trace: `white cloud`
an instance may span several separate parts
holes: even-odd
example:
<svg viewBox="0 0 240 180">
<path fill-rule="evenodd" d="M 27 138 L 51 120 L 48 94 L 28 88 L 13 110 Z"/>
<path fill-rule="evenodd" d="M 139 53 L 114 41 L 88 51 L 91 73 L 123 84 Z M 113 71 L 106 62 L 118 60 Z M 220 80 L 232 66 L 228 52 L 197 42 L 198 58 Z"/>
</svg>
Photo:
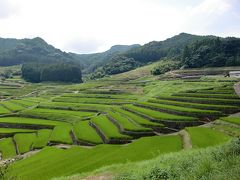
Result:
<svg viewBox="0 0 240 180">
<path fill-rule="evenodd" d="M 162 40 L 184 31 L 194 33 L 204 34 L 205 33 L 212 34 L 209 26 L 215 22 L 217 18 L 231 9 L 231 5 L 234 0 L 206 0 L 202 1 L 196 5 L 189 7 L 180 7 L 178 3 L 173 3 L 174 1 L 168 4 L 163 0 L 100 0 L 40 0 L 42 1 L 34 0 L 2 0 L 13 5 L 19 9 L 17 15 L 10 16 L 6 19 L 0 19 L 0 36 L 7 37 L 14 37 L 19 38 L 40 36 L 50 43 L 57 47 L 67 51 L 89 52 L 105 50 L 115 44 L 121 44 L 146 43 L 153 40 Z"/>
<path fill-rule="evenodd" d="M 13 15 L 17 12 L 17 8 L 12 4 L 11 5 L 10 1 L 6 0 L 1 0 L 0 3 L 0 19 L 4 19 L 8 18 Z"/>
</svg>

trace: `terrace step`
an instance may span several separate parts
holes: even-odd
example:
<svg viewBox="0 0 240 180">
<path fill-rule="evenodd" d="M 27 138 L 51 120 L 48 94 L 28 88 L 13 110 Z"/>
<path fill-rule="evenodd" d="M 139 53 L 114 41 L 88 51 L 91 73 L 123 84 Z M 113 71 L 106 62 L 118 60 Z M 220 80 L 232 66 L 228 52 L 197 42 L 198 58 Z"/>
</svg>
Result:
<svg viewBox="0 0 240 180">
<path fill-rule="evenodd" d="M 91 121 L 90 120 L 89 125 L 94 128 L 100 137 L 102 138 L 103 142 L 107 144 L 108 143 L 109 143 L 108 139 L 107 138 L 99 128 Z"/>
<path fill-rule="evenodd" d="M 0 122 L 0 128 L 9 128 L 24 129 L 31 129 L 35 130 L 44 129 L 53 129 L 54 127 L 55 126 L 43 125 L 30 124 L 10 123 L 12 122 L 6 123 Z"/>
<path fill-rule="evenodd" d="M 156 134 L 152 131 L 145 132 L 137 131 L 137 132 L 125 130 L 115 119 L 108 115 L 109 116 L 107 116 L 110 121 L 118 127 L 119 131 L 123 134 L 129 135 L 134 137 L 135 138 L 139 138 L 145 136 L 151 136 Z"/>
<path fill-rule="evenodd" d="M 158 132 L 162 133 L 167 132 L 172 132 L 169 130 L 173 129 L 177 129 L 178 130 L 186 128 L 184 127 L 193 126 L 197 126 L 205 123 L 201 121 L 179 121 L 165 120 L 161 120 L 155 119 L 141 113 L 125 108 L 124 109 L 130 112 L 135 113 L 142 117 L 147 119 L 153 122 L 158 122 L 159 124 L 159 122 L 163 124 L 167 129 L 160 129 L 162 130 Z"/>
<path fill-rule="evenodd" d="M 186 115 L 194 117 L 197 117 L 203 119 L 203 120 L 207 118 L 212 120 L 224 115 L 221 112 L 217 111 L 205 110 L 206 112 L 202 111 L 201 113 L 201 109 L 190 108 L 189 109 L 189 111 L 183 111 L 178 110 L 170 109 L 167 107 L 159 107 L 163 105 L 162 104 L 154 103 L 148 103 L 144 104 L 140 103 L 134 103 L 134 105 L 141 107 L 150 109 L 159 111 L 160 112 L 168 113 L 178 115 Z M 186 109 L 187 110 L 188 108 L 184 107 L 175 106 L 176 108 L 182 108 L 184 110 Z M 192 109 L 197 111 L 199 110 L 200 112 L 194 112 L 190 110 Z M 165 106 L 174 107 L 174 106 L 175 105 L 167 105 Z M 210 111 L 208 112 L 206 111 Z M 212 115 L 211 113 L 212 111 Z"/>
<path fill-rule="evenodd" d="M 195 103 L 210 104 L 221 105 L 223 104 L 236 106 L 234 105 L 240 105 L 240 101 L 239 99 L 235 100 L 237 99 L 224 99 L 210 98 L 212 99 L 204 98 L 200 98 L 194 97 L 196 98 L 188 97 L 172 96 L 167 96 L 169 97 L 163 96 L 159 96 L 155 98 L 159 99 L 168 100 L 172 100 L 184 102 L 191 102 Z"/>
</svg>

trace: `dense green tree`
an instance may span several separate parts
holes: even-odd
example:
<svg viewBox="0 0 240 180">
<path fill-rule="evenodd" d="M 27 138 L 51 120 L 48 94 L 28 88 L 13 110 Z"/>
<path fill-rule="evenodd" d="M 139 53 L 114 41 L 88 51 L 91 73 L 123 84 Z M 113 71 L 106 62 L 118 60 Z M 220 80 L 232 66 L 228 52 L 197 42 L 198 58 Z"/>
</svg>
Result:
<svg viewBox="0 0 240 180">
<path fill-rule="evenodd" d="M 178 61 L 166 60 L 167 61 L 162 61 L 157 64 L 159 65 L 157 65 L 151 70 L 151 74 L 156 75 L 158 75 L 166 73 L 166 72 L 178 69 L 180 67 L 180 63 Z"/>
<path fill-rule="evenodd" d="M 238 59 L 240 52 L 240 39 L 234 38 L 220 38 L 215 38 L 205 39 L 201 41 L 198 41 L 190 45 L 185 47 L 183 52 L 182 59 L 181 61 L 184 66 L 192 68 L 201 67 L 211 67 L 232 66 L 239 66 L 240 64 L 239 60 Z"/>
<path fill-rule="evenodd" d="M 81 71 L 79 66 L 74 64 L 61 63 L 47 64 L 31 63 L 27 63 L 22 66 L 22 77 L 26 80 L 31 82 L 35 82 L 37 83 L 43 81 L 55 81 L 68 82 L 72 82 L 77 83 L 82 82 L 82 78 Z"/>
</svg>

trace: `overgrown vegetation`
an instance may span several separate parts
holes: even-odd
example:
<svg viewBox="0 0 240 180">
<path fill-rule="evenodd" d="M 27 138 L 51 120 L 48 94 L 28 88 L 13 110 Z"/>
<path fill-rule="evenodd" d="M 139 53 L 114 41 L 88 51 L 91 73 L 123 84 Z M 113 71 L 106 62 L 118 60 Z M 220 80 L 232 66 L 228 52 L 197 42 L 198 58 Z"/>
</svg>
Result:
<svg viewBox="0 0 240 180">
<path fill-rule="evenodd" d="M 162 180 L 179 179 L 215 179 L 222 180 L 227 179 L 238 180 L 240 176 L 240 165 L 239 167 L 240 159 L 240 139 L 238 138 L 218 147 L 181 152 L 162 156 L 160 156 L 154 160 L 146 161 L 139 163 L 131 163 L 117 167 L 113 167 L 116 169 L 123 169 L 121 173 L 113 179 L 120 180 L 147 180 L 145 179 L 157 180 L 164 179 Z M 129 167 L 133 167 L 130 170 Z"/>
<path fill-rule="evenodd" d="M 166 60 L 167 61 L 162 61 L 157 64 L 151 71 L 151 74 L 156 75 L 164 74 L 165 73 L 169 71 L 175 70 L 180 68 L 180 63 L 178 61 L 174 61 Z"/>
<path fill-rule="evenodd" d="M 44 81 L 57 81 L 68 82 L 81 83 L 82 81 L 82 77 L 80 68 L 78 65 L 62 63 L 52 64 L 45 64 L 33 63 L 29 63 L 27 64 L 23 64 L 22 69 L 22 76 L 25 80 L 36 83 Z"/>
<path fill-rule="evenodd" d="M 217 38 L 205 39 L 186 46 L 183 52 L 182 57 L 182 64 L 186 67 L 190 68 L 205 67 L 211 67 L 232 66 L 240 66 L 240 50 L 239 48 L 240 44 L 240 40 L 237 38 L 226 38 L 226 39 L 215 37 Z"/>
</svg>

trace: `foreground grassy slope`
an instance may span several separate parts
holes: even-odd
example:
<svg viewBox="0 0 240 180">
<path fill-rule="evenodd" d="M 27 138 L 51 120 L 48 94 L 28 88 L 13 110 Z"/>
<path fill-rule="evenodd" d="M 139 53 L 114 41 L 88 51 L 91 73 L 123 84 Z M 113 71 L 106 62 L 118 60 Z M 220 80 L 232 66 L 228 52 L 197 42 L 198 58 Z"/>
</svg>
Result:
<svg viewBox="0 0 240 180">
<path fill-rule="evenodd" d="M 211 180 L 214 179 L 223 180 L 227 179 L 238 180 L 240 176 L 239 171 L 240 173 L 240 140 L 236 139 L 232 141 L 220 146 L 203 149 L 199 149 L 190 151 L 184 151 L 160 156 L 152 160 L 145 161 L 138 163 L 132 163 L 117 165 L 99 170 L 95 173 L 105 174 L 106 173 L 115 175 L 115 180 L 127 180 L 164 179 L 207 179 Z M 72 178 L 77 178 L 82 176 L 72 176 Z M 67 178 L 59 178 L 62 180 L 69 179 Z"/>
<path fill-rule="evenodd" d="M 232 123 L 239 125 L 240 125 L 240 117 L 223 117 L 225 118 L 221 118 L 221 120 Z"/>
<path fill-rule="evenodd" d="M 224 142 L 228 141 L 230 138 L 229 136 L 216 130 L 214 130 L 209 128 L 201 127 L 193 127 L 189 128 L 186 128 L 191 138 L 192 144 L 194 149 L 195 148 L 203 148 L 207 147 L 211 145 L 217 145 Z"/>
<path fill-rule="evenodd" d="M 116 163 L 125 163 L 131 161 L 137 161 L 152 158 L 164 153 L 173 152 L 181 150 L 182 145 L 181 141 L 180 136 L 168 136 L 160 137 L 156 136 L 154 137 L 148 137 L 142 138 L 128 145 L 123 146 L 117 145 L 99 145 L 91 149 L 79 147 L 73 147 L 67 150 L 57 149 L 53 147 L 48 147 L 44 148 L 41 152 L 31 157 L 17 162 L 11 165 L 9 169 L 9 175 L 17 176 L 17 179 L 48 179 L 52 177 L 64 176 L 69 175 L 76 173 L 88 172 L 100 167 Z"/>
</svg>

